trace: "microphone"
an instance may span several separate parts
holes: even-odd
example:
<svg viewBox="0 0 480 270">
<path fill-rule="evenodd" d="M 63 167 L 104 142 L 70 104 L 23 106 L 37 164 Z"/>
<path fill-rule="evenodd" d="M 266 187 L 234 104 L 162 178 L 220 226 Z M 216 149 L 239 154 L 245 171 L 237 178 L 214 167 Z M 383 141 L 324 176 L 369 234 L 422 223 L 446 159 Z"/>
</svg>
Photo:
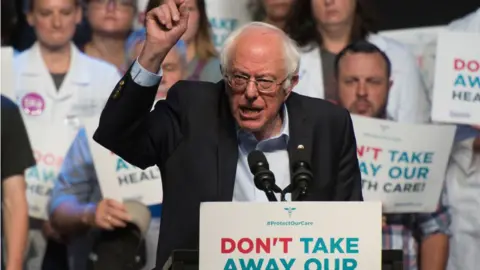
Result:
<svg viewBox="0 0 480 270">
<path fill-rule="evenodd" d="M 250 152 L 248 156 L 248 162 L 251 173 L 254 175 L 254 182 L 256 187 L 261 190 L 264 191 L 269 201 L 277 201 L 274 192 L 279 193 L 282 191 L 275 183 L 275 178 L 273 173 L 269 169 L 269 165 L 264 154 L 261 151 L 255 150 Z"/>
<path fill-rule="evenodd" d="M 311 167 L 309 162 L 309 158 L 306 152 L 303 147 L 299 146 L 292 154 L 292 174 L 293 172 L 292 179 L 292 183 L 293 187 L 290 189 L 292 193 L 292 200 L 303 201 L 306 197 L 308 193 L 308 189 L 310 185 L 313 180 L 313 175 L 311 171 Z M 295 194 L 293 194 L 292 190 L 296 190 Z"/>
</svg>

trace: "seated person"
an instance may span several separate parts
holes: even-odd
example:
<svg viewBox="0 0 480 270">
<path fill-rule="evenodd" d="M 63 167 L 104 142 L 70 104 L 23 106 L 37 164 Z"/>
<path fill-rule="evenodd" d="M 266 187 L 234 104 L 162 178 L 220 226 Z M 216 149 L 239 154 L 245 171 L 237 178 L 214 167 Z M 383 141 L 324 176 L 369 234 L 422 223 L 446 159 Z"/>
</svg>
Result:
<svg viewBox="0 0 480 270">
<path fill-rule="evenodd" d="M 99 229 L 110 230 L 119 227 L 123 227 L 129 218 L 122 203 L 109 199 L 103 199 L 94 166 L 88 143 L 88 138 L 85 129 L 80 129 L 66 156 L 59 175 L 59 180 L 55 182 L 50 204 L 50 220 L 59 233 L 68 238 L 68 254 L 74 265 L 72 270 L 85 270 L 88 257 L 92 247 L 95 231 Z M 177 82 L 184 74 L 185 66 L 182 60 L 181 43 L 170 51 L 162 65 L 163 74 L 162 83 L 159 88 L 160 93 L 159 98 L 164 98 L 169 87 Z M 160 225 L 161 205 L 150 206 L 152 220 L 146 237 L 147 257 L 147 262 L 144 269 L 149 270 L 155 267 L 156 251 Z"/>
<path fill-rule="evenodd" d="M 390 81 L 391 75 L 391 64 L 387 55 L 374 45 L 366 41 L 358 41 L 348 46 L 337 55 L 335 62 L 335 74 L 338 86 L 340 104 L 346 108 L 352 113 L 375 118 L 386 119 L 386 106 L 390 87 L 394 82 Z M 431 270 L 445 270 L 448 256 L 448 227 L 450 223 L 450 218 L 445 207 L 442 202 L 435 213 L 389 214 L 384 215 L 384 224 L 382 232 L 383 249 L 399 249 L 404 251 L 404 270 L 426 269 Z M 442 201 L 446 197 L 442 195 Z"/>
</svg>

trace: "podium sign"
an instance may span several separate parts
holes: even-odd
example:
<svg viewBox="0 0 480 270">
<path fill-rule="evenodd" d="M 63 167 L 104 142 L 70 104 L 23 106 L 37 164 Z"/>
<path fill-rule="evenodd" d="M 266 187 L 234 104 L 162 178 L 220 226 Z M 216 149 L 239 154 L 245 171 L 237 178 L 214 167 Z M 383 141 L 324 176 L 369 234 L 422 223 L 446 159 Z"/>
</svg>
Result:
<svg viewBox="0 0 480 270">
<path fill-rule="evenodd" d="M 381 236 L 382 212 L 380 202 L 294 202 L 259 203 L 208 202 L 200 205 L 200 233 L 199 270 L 222 269 L 226 270 L 255 269 L 261 270 L 276 269 L 283 269 L 287 270 L 300 269 L 325 270 L 329 269 L 344 270 L 364 269 L 375 270 L 381 270 L 381 256 L 382 240 Z"/>
</svg>

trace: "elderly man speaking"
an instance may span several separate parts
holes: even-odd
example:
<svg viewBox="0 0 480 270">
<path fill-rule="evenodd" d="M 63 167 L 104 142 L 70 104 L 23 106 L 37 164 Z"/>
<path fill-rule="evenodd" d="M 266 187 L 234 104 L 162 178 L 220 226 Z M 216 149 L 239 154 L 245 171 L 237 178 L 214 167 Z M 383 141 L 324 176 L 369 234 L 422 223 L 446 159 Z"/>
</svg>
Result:
<svg viewBox="0 0 480 270">
<path fill-rule="evenodd" d="M 299 53 L 294 43 L 279 29 L 262 23 L 251 23 L 239 29 L 228 38 L 221 53 L 221 69 L 225 80 L 216 83 L 180 81 L 171 88 L 166 99 L 158 102 L 152 112 L 151 108 L 161 77 L 161 66 L 163 59 L 184 33 L 187 27 L 188 15 L 186 0 L 167 0 L 164 4 L 147 13 L 147 39 L 137 60 L 115 88 L 102 114 L 94 140 L 136 166 L 146 168 L 156 164 L 162 172 L 164 194 L 163 209 L 157 255 L 157 269 L 161 269 L 173 249 L 197 249 L 199 242 L 199 210 L 201 201 L 267 201 L 265 194 L 255 188 L 253 177 L 248 168 L 247 157 L 252 150 L 264 151 L 279 187 L 283 189 L 290 184 L 290 158 L 294 150 L 301 146 L 309 157 L 312 168 L 313 180 L 305 200 L 314 201 L 362 201 L 361 180 L 356 152 L 356 142 L 349 112 L 326 101 L 302 96 L 291 92 L 298 80 Z M 104 218 L 109 221 L 113 220 L 111 215 Z"/>
</svg>

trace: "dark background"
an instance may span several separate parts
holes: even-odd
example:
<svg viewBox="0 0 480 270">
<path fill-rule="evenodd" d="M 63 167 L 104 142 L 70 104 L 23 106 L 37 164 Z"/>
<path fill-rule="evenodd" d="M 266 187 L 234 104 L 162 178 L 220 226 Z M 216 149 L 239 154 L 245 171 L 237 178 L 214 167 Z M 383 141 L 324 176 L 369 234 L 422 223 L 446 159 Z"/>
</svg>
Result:
<svg viewBox="0 0 480 270">
<path fill-rule="evenodd" d="M 464 16 L 480 8 L 480 0 L 371 0 L 374 7 L 373 14 L 377 20 L 377 26 L 378 30 L 388 30 L 419 27 L 445 25 L 453 20 Z M 35 37 L 33 32 L 26 22 L 22 11 L 24 8 L 22 4 L 27 0 L 2 0 L 2 24 L 6 18 L 13 13 L 17 13 L 17 23 L 13 32 L 11 43 L 18 50 L 23 50 L 29 47 L 33 44 Z M 81 46 L 87 42 L 89 38 L 89 30 L 87 25 L 84 23 L 78 27 L 85 31 L 78 31 L 74 39 L 75 43 Z M 15 3 L 16 12 L 9 13 L 10 8 L 4 8 L 8 5 Z M 299 1 L 307 1 L 305 0 L 296 0 Z"/>
<path fill-rule="evenodd" d="M 373 0 L 376 9 L 375 14 L 378 20 L 377 26 L 382 30 L 400 29 L 405 28 L 431 26 L 443 25 L 447 24 L 453 20 L 459 18 L 480 8 L 480 0 Z"/>
</svg>

